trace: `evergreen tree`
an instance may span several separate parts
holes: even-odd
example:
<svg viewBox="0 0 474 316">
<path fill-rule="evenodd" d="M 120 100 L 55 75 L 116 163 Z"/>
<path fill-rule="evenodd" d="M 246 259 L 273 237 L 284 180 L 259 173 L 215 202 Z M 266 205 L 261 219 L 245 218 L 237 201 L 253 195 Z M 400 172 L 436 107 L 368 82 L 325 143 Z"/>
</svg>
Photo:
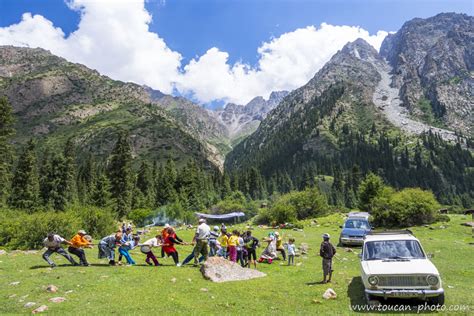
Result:
<svg viewBox="0 0 474 316">
<path fill-rule="evenodd" d="M 344 198 L 344 181 L 343 181 L 341 172 L 339 168 L 334 169 L 334 174 L 333 183 L 331 187 L 331 200 L 333 205 L 344 205 L 346 202 Z"/>
<path fill-rule="evenodd" d="M 68 177 L 67 173 L 66 160 L 62 154 L 55 154 L 52 158 L 48 160 L 48 164 L 46 168 L 46 174 L 42 178 L 41 183 L 43 203 L 49 208 L 56 210 L 65 210 L 68 203 Z"/>
<path fill-rule="evenodd" d="M 66 142 L 63 153 L 65 162 L 64 165 L 64 172 L 65 180 L 64 195 L 68 203 L 76 203 L 78 195 L 77 192 L 77 185 L 76 180 L 77 176 L 76 165 L 76 156 L 75 147 L 73 142 L 70 137 Z"/>
<path fill-rule="evenodd" d="M 234 172 L 231 175 L 231 188 L 232 192 L 238 191 L 239 189 L 239 185 L 240 181 L 238 173 Z"/>
<path fill-rule="evenodd" d="M 151 207 L 153 203 L 154 189 L 153 187 L 152 176 L 148 162 L 142 161 L 137 177 L 136 186 L 139 192 L 143 197 L 143 202 L 141 208 L 146 207 Z"/>
<path fill-rule="evenodd" d="M 221 193 L 221 198 L 224 199 L 232 193 L 231 186 L 231 182 L 230 178 L 228 174 L 224 174 L 223 179 L 223 181 Z"/>
<path fill-rule="evenodd" d="M 43 151 L 42 155 L 41 156 L 41 160 L 39 166 L 39 196 L 42 204 L 45 205 L 48 203 L 49 197 L 49 183 L 48 179 L 50 166 L 51 166 L 50 161 L 51 156 L 49 147 L 46 147 Z"/>
<path fill-rule="evenodd" d="M 93 156 L 89 154 L 85 159 L 85 160 L 79 169 L 77 177 L 77 192 L 79 201 L 83 204 L 87 204 L 88 201 L 90 201 L 90 195 L 93 189 L 96 178 L 96 168 Z"/>
<path fill-rule="evenodd" d="M 285 171 L 283 175 L 280 178 L 280 186 L 279 184 L 280 192 L 283 193 L 287 193 L 293 190 L 294 189 L 293 182 L 290 177 L 288 173 Z"/>
<path fill-rule="evenodd" d="M 13 158 L 13 151 L 10 143 L 11 139 L 15 132 L 13 127 L 14 121 L 13 114 L 13 110 L 6 97 L 1 97 L 0 100 L 0 184 L 0 206 L 2 206 L 6 201 L 11 183 Z"/>
<path fill-rule="evenodd" d="M 120 218 L 124 217 L 130 211 L 131 207 L 133 188 L 133 179 L 131 147 L 128 138 L 128 133 L 120 130 L 117 141 L 109 159 L 108 174 L 111 187 L 111 196 L 114 202 L 114 208 Z"/>
<path fill-rule="evenodd" d="M 92 187 L 92 191 L 90 195 L 90 204 L 99 207 L 107 207 L 110 202 L 110 183 L 108 177 L 103 173 L 98 175 L 95 179 Z"/>
<path fill-rule="evenodd" d="M 31 139 L 24 149 L 19 159 L 13 178 L 11 188 L 11 194 L 9 198 L 9 204 L 11 207 L 33 211 L 38 206 L 39 194 L 39 184 L 37 170 L 37 161 L 35 149 L 35 143 Z"/>
<path fill-rule="evenodd" d="M 267 187 L 268 193 L 270 196 L 278 192 L 278 189 L 276 177 L 274 174 L 268 181 Z"/>
<path fill-rule="evenodd" d="M 264 189 L 263 182 L 260 174 L 258 170 L 254 167 L 253 166 L 250 170 L 248 178 L 248 187 L 250 196 L 255 200 L 260 199 L 262 199 L 264 195 L 263 193 Z"/>
<path fill-rule="evenodd" d="M 379 196 L 382 192 L 384 188 L 384 183 L 382 179 L 378 176 L 370 172 L 366 177 L 361 183 L 359 187 L 359 208 L 363 210 L 371 211 L 373 202 L 375 198 Z"/>
<path fill-rule="evenodd" d="M 158 181 L 158 186 L 156 192 L 158 205 L 165 205 L 174 201 L 179 197 L 175 188 L 177 179 L 177 172 L 174 161 L 170 158 L 167 162 L 160 179 Z"/>
</svg>

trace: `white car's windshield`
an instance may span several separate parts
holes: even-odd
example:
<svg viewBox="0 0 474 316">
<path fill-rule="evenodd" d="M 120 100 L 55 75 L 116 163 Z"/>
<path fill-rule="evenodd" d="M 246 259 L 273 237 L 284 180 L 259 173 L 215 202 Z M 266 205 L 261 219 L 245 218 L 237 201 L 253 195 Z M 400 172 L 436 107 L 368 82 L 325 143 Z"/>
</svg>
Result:
<svg viewBox="0 0 474 316">
<path fill-rule="evenodd" d="M 373 241 L 365 243 L 364 254 L 364 260 L 373 260 L 396 259 L 414 259 L 425 258 L 425 256 L 418 241 L 414 240 L 387 240 L 383 241 Z"/>
<path fill-rule="evenodd" d="M 348 219 L 345 223 L 345 228 L 365 229 L 367 230 L 369 229 L 369 225 L 367 221 L 363 220 L 353 219 Z"/>
</svg>

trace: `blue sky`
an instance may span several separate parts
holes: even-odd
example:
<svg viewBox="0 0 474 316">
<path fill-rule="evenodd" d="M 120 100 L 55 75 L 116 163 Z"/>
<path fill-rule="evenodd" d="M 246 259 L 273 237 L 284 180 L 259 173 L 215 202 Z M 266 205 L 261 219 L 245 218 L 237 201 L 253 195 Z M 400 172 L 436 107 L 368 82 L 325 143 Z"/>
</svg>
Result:
<svg viewBox="0 0 474 316">
<path fill-rule="evenodd" d="M 351 1 L 333 0 L 328 1 L 286 0 L 148 0 L 144 5 L 147 12 L 152 16 L 152 20 L 146 23 L 149 33 L 156 33 L 166 46 L 166 51 L 157 63 L 169 59 L 169 63 L 157 67 L 157 72 L 161 73 L 177 67 L 177 73 L 170 77 L 170 83 L 163 80 L 150 80 L 151 75 L 145 74 L 141 75 L 128 68 L 129 73 L 112 71 L 114 65 L 102 66 L 105 62 L 92 54 L 77 56 L 61 47 L 66 45 L 32 39 L 17 31 L 14 35 L 10 32 L 10 38 L 2 43 L 16 43 L 12 37 L 20 38 L 31 46 L 40 46 L 74 61 L 78 61 L 118 79 L 144 83 L 167 92 L 180 90 L 183 94 L 190 94 L 203 103 L 218 99 L 227 99 L 231 101 L 243 101 L 250 98 L 253 94 L 268 94 L 272 88 L 278 89 L 288 87 L 293 88 L 308 79 L 313 73 L 303 75 L 293 84 L 284 80 L 268 82 L 265 87 L 249 93 L 226 97 L 228 88 L 222 87 L 222 93 L 210 93 L 211 87 L 204 87 L 197 83 L 206 65 L 218 68 L 230 73 L 228 86 L 239 84 L 239 62 L 255 72 L 255 78 L 262 77 L 258 73 L 262 57 L 257 50 L 265 43 L 269 43 L 285 34 L 293 34 L 297 38 L 296 30 L 315 25 L 314 35 L 322 22 L 335 26 L 358 26 L 372 36 L 379 31 L 397 31 L 404 22 L 415 17 L 429 17 L 441 12 L 453 12 L 473 14 L 474 1 L 470 0 L 423 1 L 355 0 Z M 77 31 L 81 16 L 85 12 L 77 9 L 73 10 L 62 0 L 0 0 L 0 30 L 22 22 L 22 14 L 26 12 L 40 15 L 64 32 L 66 39 L 73 32 Z M 87 4 L 87 0 L 72 0 L 87 8 L 90 16 L 99 17 L 105 10 L 99 6 Z M 344 43 L 345 38 L 318 61 L 311 61 L 314 72 Z M 183 79 L 185 68 L 193 59 L 203 67 L 197 66 Z M 273 52 L 286 45 L 282 40 L 279 46 L 268 48 Z M 28 31 L 32 28 L 41 29 L 38 25 L 45 21 L 35 21 Z M 117 22 L 127 27 L 127 20 L 123 18 Z M 125 52 L 122 60 L 117 59 L 122 63 L 127 62 Z M 327 46 L 327 42 L 322 41 L 319 47 Z M 331 37 L 332 31 L 328 30 L 326 36 Z M 176 53 L 172 58 L 168 50 Z M 244 77 L 247 82 L 254 77 Z M 209 59 L 206 64 L 202 56 Z M 74 46 L 69 40 L 67 46 Z M 381 42 L 374 39 L 372 44 Z M 173 58 L 178 58 L 179 62 L 174 62 Z M 215 73 L 216 78 L 223 74 Z M 243 86 L 241 90 L 250 90 Z M 348 35 L 347 40 L 354 39 Z M 301 67 L 307 64 L 300 62 Z M 223 68 L 222 61 L 227 68 Z"/>
</svg>

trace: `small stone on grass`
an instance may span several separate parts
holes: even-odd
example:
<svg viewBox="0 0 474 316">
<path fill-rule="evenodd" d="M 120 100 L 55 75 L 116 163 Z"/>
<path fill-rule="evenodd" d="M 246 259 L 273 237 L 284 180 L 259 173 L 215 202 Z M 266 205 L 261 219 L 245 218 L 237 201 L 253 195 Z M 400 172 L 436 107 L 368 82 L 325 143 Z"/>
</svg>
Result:
<svg viewBox="0 0 474 316">
<path fill-rule="evenodd" d="M 48 301 L 55 303 L 60 303 L 66 300 L 66 298 L 62 297 L 52 297 L 54 298 L 50 298 Z"/>
<path fill-rule="evenodd" d="M 31 312 L 34 314 L 39 313 L 45 312 L 44 311 L 48 310 L 48 306 L 44 305 L 42 305 Z"/>
<path fill-rule="evenodd" d="M 49 285 L 46 287 L 46 291 L 50 292 L 51 293 L 56 293 L 58 291 L 58 287 L 54 285 Z"/>
</svg>

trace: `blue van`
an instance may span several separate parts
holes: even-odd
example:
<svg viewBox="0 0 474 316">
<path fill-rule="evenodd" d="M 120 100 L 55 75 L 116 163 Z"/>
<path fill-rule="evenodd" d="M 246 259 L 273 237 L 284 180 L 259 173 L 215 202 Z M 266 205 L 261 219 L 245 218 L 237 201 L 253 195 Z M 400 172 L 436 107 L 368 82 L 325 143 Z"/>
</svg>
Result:
<svg viewBox="0 0 474 316">
<path fill-rule="evenodd" d="M 365 235 L 370 232 L 372 228 L 368 220 L 370 215 L 366 212 L 350 212 L 347 219 L 345 220 L 344 225 L 341 226 L 342 230 L 339 240 L 340 245 L 363 245 Z"/>
</svg>

